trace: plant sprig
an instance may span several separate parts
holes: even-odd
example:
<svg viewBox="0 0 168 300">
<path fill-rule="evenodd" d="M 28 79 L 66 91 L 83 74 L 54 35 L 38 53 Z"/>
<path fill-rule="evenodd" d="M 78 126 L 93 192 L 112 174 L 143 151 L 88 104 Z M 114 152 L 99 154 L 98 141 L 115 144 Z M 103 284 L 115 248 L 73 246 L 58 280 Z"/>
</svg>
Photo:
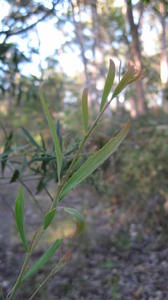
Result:
<svg viewBox="0 0 168 300">
<path fill-rule="evenodd" d="M 50 133 L 54 143 L 56 155 L 58 180 L 57 191 L 52 204 L 49 210 L 45 215 L 41 226 L 34 235 L 32 241 L 28 244 L 25 233 L 23 221 L 24 217 L 24 197 L 21 186 L 15 203 L 16 221 L 18 230 L 26 252 L 26 257 L 15 284 L 8 299 L 9 300 L 13 300 L 18 289 L 24 282 L 24 280 L 36 273 L 54 254 L 57 249 L 62 242 L 61 240 L 56 240 L 54 244 L 36 261 L 32 267 L 27 272 L 28 265 L 33 252 L 46 229 L 50 226 L 57 211 L 57 206 L 60 200 L 62 200 L 69 191 L 84 180 L 98 168 L 118 147 L 126 136 L 129 130 L 129 121 L 122 130 L 98 151 L 89 156 L 85 162 L 76 170 L 74 170 L 77 162 L 87 141 L 98 126 L 100 120 L 113 99 L 129 84 L 137 80 L 141 76 L 141 72 L 129 66 L 128 70 L 115 88 L 109 101 L 109 97 L 115 77 L 115 67 L 114 63 L 111 59 L 108 74 L 106 79 L 100 106 L 100 110 L 98 115 L 93 124 L 89 127 L 88 93 L 88 92 L 85 88 L 82 98 L 82 115 L 84 127 L 84 136 L 71 162 L 71 163 L 64 176 L 61 177 L 61 171 L 63 159 L 63 155 L 60 143 L 54 123 L 47 106 L 41 88 L 40 91 L 40 96 L 44 112 L 48 122 Z M 64 208 L 64 211 L 70 214 L 76 222 L 79 234 L 84 228 L 84 219 L 76 209 L 72 208 Z M 54 267 L 44 281 L 39 286 L 29 299 L 32 300 L 37 293 L 52 276 L 56 273 L 56 271 L 65 265 L 65 260 L 61 261 L 61 263 Z M 27 137 L 32 141 L 32 137 L 26 132 Z"/>
</svg>

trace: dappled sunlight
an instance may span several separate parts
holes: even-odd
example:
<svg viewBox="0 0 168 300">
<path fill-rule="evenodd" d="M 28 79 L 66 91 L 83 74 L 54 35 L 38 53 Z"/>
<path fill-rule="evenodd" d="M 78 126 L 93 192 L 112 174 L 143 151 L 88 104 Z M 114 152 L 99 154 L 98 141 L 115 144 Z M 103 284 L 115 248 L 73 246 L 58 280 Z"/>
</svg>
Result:
<svg viewBox="0 0 168 300">
<path fill-rule="evenodd" d="M 36 142 L 40 145 L 41 143 L 41 135 L 38 133 L 34 135 L 34 138 Z"/>
<path fill-rule="evenodd" d="M 64 218 L 63 220 L 55 221 L 52 225 L 52 226 L 48 228 L 47 236 L 46 239 L 48 243 L 52 243 L 57 239 L 62 238 L 60 239 L 65 238 L 65 239 L 74 237 L 76 233 L 77 227 L 76 229 L 76 224 L 71 220 L 70 219 L 66 219 Z"/>
<path fill-rule="evenodd" d="M 3 116 L 7 116 L 8 115 L 9 105 L 7 100 L 3 100 L 3 102 L 1 99 L 0 104 L 0 114 Z"/>
</svg>

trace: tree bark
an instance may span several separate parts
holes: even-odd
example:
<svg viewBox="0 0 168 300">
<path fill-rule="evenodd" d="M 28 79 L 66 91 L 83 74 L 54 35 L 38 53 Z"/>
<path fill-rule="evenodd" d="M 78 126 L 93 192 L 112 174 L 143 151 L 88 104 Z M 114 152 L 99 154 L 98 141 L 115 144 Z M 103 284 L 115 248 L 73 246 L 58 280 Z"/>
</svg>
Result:
<svg viewBox="0 0 168 300">
<path fill-rule="evenodd" d="M 161 52 L 160 69 L 160 76 L 162 84 L 164 85 L 168 83 L 168 60 L 166 48 L 166 10 L 165 5 L 164 3 L 160 3 L 160 11 L 161 29 Z"/>
<path fill-rule="evenodd" d="M 141 45 L 139 37 L 138 26 L 139 24 L 136 25 L 134 21 L 133 12 L 132 1 L 130 0 L 126 0 L 127 8 L 127 15 L 130 28 L 130 32 L 132 37 L 132 48 L 131 46 L 133 60 L 135 67 L 139 68 L 137 69 L 142 69 L 141 47 Z M 136 82 L 137 100 L 137 114 L 140 115 L 144 115 L 146 111 L 145 102 L 145 97 L 142 79 L 140 79 Z"/>
<path fill-rule="evenodd" d="M 81 52 L 81 56 L 84 68 L 85 80 L 85 86 L 88 88 L 90 84 L 89 75 L 88 71 L 87 60 L 85 56 L 85 50 L 83 38 L 82 33 L 81 23 L 80 22 L 76 20 L 75 16 L 75 12 L 74 11 L 75 5 L 77 6 L 77 2 L 76 4 L 74 4 L 72 0 L 71 1 L 72 10 L 72 14 L 75 30 L 76 36 Z"/>
<path fill-rule="evenodd" d="M 98 46 L 98 24 L 99 26 L 98 21 L 97 6 L 97 0 L 92 0 L 91 3 L 92 20 L 92 27 L 94 39 L 93 44 L 92 50 L 93 52 L 93 56 L 95 59 L 96 55 L 96 50 Z"/>
</svg>

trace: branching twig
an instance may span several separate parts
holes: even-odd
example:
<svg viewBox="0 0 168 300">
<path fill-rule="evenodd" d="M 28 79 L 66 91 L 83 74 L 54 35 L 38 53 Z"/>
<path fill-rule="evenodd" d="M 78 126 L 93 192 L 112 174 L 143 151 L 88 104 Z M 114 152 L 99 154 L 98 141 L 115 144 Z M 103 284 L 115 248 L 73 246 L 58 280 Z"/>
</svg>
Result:
<svg viewBox="0 0 168 300">
<path fill-rule="evenodd" d="M 54 200 L 54 199 L 51 194 L 48 190 L 46 186 L 44 186 L 44 189 L 49 198 L 50 198 L 51 202 L 55 201 Z"/>
<path fill-rule="evenodd" d="M 4 40 L 5 43 L 7 39 L 12 36 L 17 35 L 24 33 L 28 31 L 34 27 L 39 23 L 43 21 L 49 16 L 53 14 L 55 10 L 55 6 L 59 3 L 59 0 L 54 3 L 53 1 L 53 5 L 52 9 L 48 9 L 46 13 L 40 18 L 36 21 L 29 25 L 26 28 L 22 28 L 15 31 L 11 31 L 10 29 L 5 31 L 5 30 L 0 32 L 0 35 L 6 35 L 5 39 Z"/>
<path fill-rule="evenodd" d="M 24 187 L 30 195 L 32 199 L 36 206 L 39 210 L 42 215 L 44 214 L 42 207 L 41 207 L 36 198 L 29 187 L 26 185 L 24 181 L 20 178 L 18 178 L 18 180 Z M 7 161 L 7 163 L 10 169 L 13 170 L 13 167 L 9 161 Z"/>
<path fill-rule="evenodd" d="M 36 289 L 32 295 L 28 300 L 30 300 L 34 299 L 34 298 L 39 292 L 48 282 L 49 281 L 54 277 L 56 273 L 62 269 L 66 264 L 67 262 L 65 258 L 63 257 L 57 265 L 52 269 L 48 275 L 41 283 L 41 285 L 40 283 L 37 289 Z"/>
</svg>

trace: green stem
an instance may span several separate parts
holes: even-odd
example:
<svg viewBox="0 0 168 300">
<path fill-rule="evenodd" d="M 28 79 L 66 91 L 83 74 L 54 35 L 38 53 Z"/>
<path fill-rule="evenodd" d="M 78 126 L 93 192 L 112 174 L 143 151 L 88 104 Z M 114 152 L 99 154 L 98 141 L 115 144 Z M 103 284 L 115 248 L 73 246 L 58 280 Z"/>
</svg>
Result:
<svg viewBox="0 0 168 300">
<path fill-rule="evenodd" d="M 58 262 L 58 265 L 52 269 L 48 275 L 39 285 L 37 289 L 36 289 L 28 300 L 32 300 L 37 294 L 52 277 L 55 276 L 55 275 L 59 270 L 63 268 L 66 263 L 63 259 L 62 262 L 61 260 L 59 264 Z"/>
<path fill-rule="evenodd" d="M 61 183 L 59 180 L 57 192 L 51 207 L 51 209 L 55 208 L 59 200 L 59 196 L 62 189 L 69 178 L 72 172 L 74 166 L 87 140 L 94 131 L 98 124 L 98 123 L 104 112 L 111 102 L 113 98 L 113 96 L 110 101 L 106 103 L 106 104 L 103 109 L 98 115 L 92 126 L 88 132 L 84 137 L 68 169 L 66 175 L 62 178 Z M 38 243 L 44 231 L 43 228 L 40 228 L 39 232 L 35 235 L 32 241 L 31 248 L 30 250 L 27 254 L 21 270 L 14 286 L 12 290 L 12 292 L 8 300 L 13 300 L 16 292 L 22 281 L 22 278 L 27 267 L 32 252 Z M 36 294 L 43 286 L 49 279 L 53 275 L 53 271 L 51 271 L 51 272 L 42 283 L 39 287 L 34 293 L 29 300 L 33 299 Z"/>
<path fill-rule="evenodd" d="M 12 290 L 10 297 L 7 299 L 12 300 L 13 300 L 17 290 L 21 283 L 22 279 L 22 277 L 27 267 L 30 257 L 30 256 L 31 255 L 29 251 L 26 255 L 23 265 L 20 272 L 18 276 L 15 284 Z"/>
<path fill-rule="evenodd" d="M 31 190 L 20 177 L 18 180 L 24 187 L 27 191 L 31 197 L 33 201 L 36 206 L 40 211 L 41 215 L 43 215 L 43 211 L 42 208 L 38 202 L 36 198 L 33 194 Z M 14 170 L 12 165 L 10 161 L 7 162 L 9 168 L 12 170 Z"/>
<path fill-rule="evenodd" d="M 8 299 L 9 300 L 13 300 L 17 290 L 19 287 L 21 285 L 23 276 L 26 270 L 31 256 L 33 251 L 37 245 L 44 231 L 43 228 L 40 228 L 39 230 L 34 236 L 32 240 L 30 249 L 28 253 L 27 253 L 23 264 L 20 272 L 15 283 L 14 288 L 13 286 L 12 291 Z"/>
<path fill-rule="evenodd" d="M 62 180 L 58 185 L 58 187 L 56 195 L 52 204 L 51 209 L 55 208 L 59 200 L 59 196 L 62 189 L 70 176 L 74 166 L 87 140 L 97 127 L 98 123 L 102 116 L 104 112 L 107 108 L 113 99 L 113 96 L 106 104 L 103 109 L 98 115 L 92 126 L 88 132 L 84 137 L 70 165 L 68 169 L 66 174 L 65 175 L 62 179 Z"/>
</svg>

